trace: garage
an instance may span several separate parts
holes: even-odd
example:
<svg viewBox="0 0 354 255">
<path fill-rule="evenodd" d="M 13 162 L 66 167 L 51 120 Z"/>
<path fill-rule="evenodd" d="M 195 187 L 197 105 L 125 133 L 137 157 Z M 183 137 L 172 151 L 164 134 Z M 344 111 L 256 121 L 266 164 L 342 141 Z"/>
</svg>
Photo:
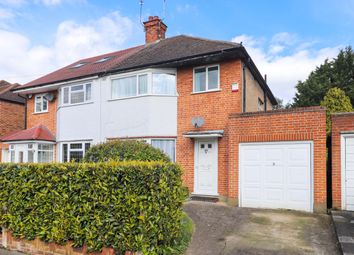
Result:
<svg viewBox="0 0 354 255">
<path fill-rule="evenodd" d="M 344 189 L 342 190 L 343 196 L 343 209 L 346 210 L 354 211 L 354 135 L 343 135 L 342 138 L 342 144 L 343 142 L 342 151 L 342 162 L 343 168 L 342 166 L 343 172 L 342 178 L 343 183 L 342 188 Z"/>
<path fill-rule="evenodd" d="M 240 175 L 239 196 L 240 206 L 245 207 L 270 208 L 279 209 L 279 208 L 313 212 L 313 194 L 312 181 L 313 177 L 312 164 L 312 142 L 302 141 L 300 142 L 281 142 L 259 143 L 239 143 Z"/>
</svg>

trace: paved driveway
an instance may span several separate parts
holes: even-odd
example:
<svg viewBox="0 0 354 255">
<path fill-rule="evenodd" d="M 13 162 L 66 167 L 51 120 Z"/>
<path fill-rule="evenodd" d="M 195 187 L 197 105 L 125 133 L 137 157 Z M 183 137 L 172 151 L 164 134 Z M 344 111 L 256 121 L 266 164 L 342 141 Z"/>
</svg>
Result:
<svg viewBox="0 0 354 255">
<path fill-rule="evenodd" d="M 305 213 L 283 210 L 267 210 L 230 207 L 220 203 L 216 204 L 204 202 L 190 201 L 185 204 L 184 208 L 187 213 L 192 219 L 196 227 L 193 238 L 186 255 L 223 255 L 246 254 L 332 254 L 330 255 L 340 254 L 338 248 L 336 239 L 330 217 L 326 215 L 320 215 Z"/>
</svg>

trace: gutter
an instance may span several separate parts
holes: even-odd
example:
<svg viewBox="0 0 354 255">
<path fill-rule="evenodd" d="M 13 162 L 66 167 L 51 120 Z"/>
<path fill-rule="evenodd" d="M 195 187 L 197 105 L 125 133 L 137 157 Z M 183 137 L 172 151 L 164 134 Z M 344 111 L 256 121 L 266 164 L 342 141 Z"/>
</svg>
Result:
<svg viewBox="0 0 354 255">
<path fill-rule="evenodd" d="M 10 91 L 19 93 L 27 91 L 32 89 L 47 88 L 55 87 L 69 84 L 73 82 L 73 81 L 78 82 L 82 82 L 98 78 L 100 76 L 91 74 L 87 76 L 81 76 L 86 78 L 77 77 L 59 82 L 46 84 L 30 86 L 31 87 L 13 89 Z M 80 78 L 82 79 L 77 79 Z"/>
</svg>

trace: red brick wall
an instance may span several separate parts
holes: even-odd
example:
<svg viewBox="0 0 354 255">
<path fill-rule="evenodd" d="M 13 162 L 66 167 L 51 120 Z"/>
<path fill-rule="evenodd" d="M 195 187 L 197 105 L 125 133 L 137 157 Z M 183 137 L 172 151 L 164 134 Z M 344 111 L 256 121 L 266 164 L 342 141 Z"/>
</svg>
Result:
<svg viewBox="0 0 354 255">
<path fill-rule="evenodd" d="M 37 125 L 41 124 L 45 126 L 55 135 L 56 135 L 56 120 L 57 102 L 57 98 L 51 102 L 48 102 L 48 112 L 40 113 L 35 113 L 35 103 L 34 105 L 35 99 L 35 95 L 33 95 L 32 98 L 27 100 L 27 128 L 30 128 Z M 57 92 L 56 91 L 52 91 L 55 95 L 56 96 L 57 96 Z"/>
<path fill-rule="evenodd" d="M 88 252 L 86 246 L 79 248 L 73 248 L 71 242 L 69 242 L 64 246 L 53 243 L 42 242 L 38 237 L 34 240 L 18 239 L 14 238 L 10 232 L 6 230 L 4 230 L 1 236 L 2 241 L 1 243 L 9 250 L 24 252 L 29 255 L 69 255 L 67 254 L 74 255 L 112 255 L 116 254 L 113 248 L 103 248 L 101 252 L 91 253 Z M 142 255 L 139 253 L 125 252 L 125 255 Z"/>
<path fill-rule="evenodd" d="M 246 142 L 262 142 L 285 141 L 313 141 L 314 147 L 314 209 L 322 212 L 326 210 L 326 117 L 325 110 L 319 107 L 312 107 L 310 108 L 301 108 L 297 109 L 251 113 L 237 114 L 230 116 L 229 129 L 229 148 L 228 152 L 229 156 L 228 187 L 228 197 L 237 201 L 238 195 L 239 157 L 239 143 Z"/>
<path fill-rule="evenodd" d="M 333 208 L 341 209 L 341 132 L 348 131 L 354 131 L 354 112 L 352 113 L 336 114 L 332 116 L 332 192 Z"/>
<path fill-rule="evenodd" d="M 192 94 L 193 90 L 193 68 L 191 67 L 178 69 L 177 77 L 178 103 L 177 131 L 178 135 L 177 142 L 177 162 L 182 165 L 184 172 L 184 182 L 189 189 L 193 192 L 194 180 L 194 142 L 192 139 L 183 137 L 183 133 L 190 131 L 203 130 L 216 130 L 220 129 L 225 131 L 224 137 L 219 139 L 218 152 L 219 156 L 218 163 L 218 191 L 220 195 L 227 196 L 227 186 L 228 182 L 227 177 L 228 147 L 228 133 L 226 129 L 228 121 L 229 114 L 236 112 L 241 112 L 242 108 L 241 98 L 242 87 L 241 89 L 242 66 L 240 60 L 234 60 L 220 63 L 220 85 L 221 91 L 196 94 Z M 205 123 L 202 128 L 197 129 L 192 126 L 191 121 L 194 116 L 200 116 L 205 119 Z M 231 84 L 239 83 L 239 92 L 231 92 Z"/>
<path fill-rule="evenodd" d="M 0 101 L 0 137 L 13 131 L 21 130 L 24 129 L 25 125 L 25 106 L 20 104 L 11 103 L 6 101 Z M 1 149 L 7 145 L 3 145 L 0 141 L 0 163 L 1 161 Z"/>
</svg>

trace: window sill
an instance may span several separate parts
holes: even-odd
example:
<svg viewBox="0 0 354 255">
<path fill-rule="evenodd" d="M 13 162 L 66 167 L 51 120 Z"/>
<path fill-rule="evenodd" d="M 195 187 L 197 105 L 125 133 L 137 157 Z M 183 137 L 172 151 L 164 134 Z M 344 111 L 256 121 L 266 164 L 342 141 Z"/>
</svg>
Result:
<svg viewBox="0 0 354 255">
<path fill-rule="evenodd" d="M 73 104 L 60 105 L 58 108 L 58 109 L 60 108 L 73 107 L 81 105 L 93 104 L 95 102 L 91 101 L 86 102 Z"/>
<path fill-rule="evenodd" d="M 32 114 L 37 115 L 48 113 L 50 111 L 46 110 L 48 111 L 37 112 L 33 112 Z"/>
<path fill-rule="evenodd" d="M 191 95 L 199 94 L 210 93 L 217 92 L 221 92 L 221 89 L 215 89 L 211 90 L 205 91 L 196 92 L 192 92 Z"/>
<path fill-rule="evenodd" d="M 140 98 L 145 97 L 175 97 L 179 96 L 177 94 L 175 95 L 169 95 L 153 94 L 146 94 L 146 95 L 130 96 L 132 97 L 116 98 L 106 100 L 109 102 L 112 101 L 116 101 L 132 99 Z"/>
</svg>

